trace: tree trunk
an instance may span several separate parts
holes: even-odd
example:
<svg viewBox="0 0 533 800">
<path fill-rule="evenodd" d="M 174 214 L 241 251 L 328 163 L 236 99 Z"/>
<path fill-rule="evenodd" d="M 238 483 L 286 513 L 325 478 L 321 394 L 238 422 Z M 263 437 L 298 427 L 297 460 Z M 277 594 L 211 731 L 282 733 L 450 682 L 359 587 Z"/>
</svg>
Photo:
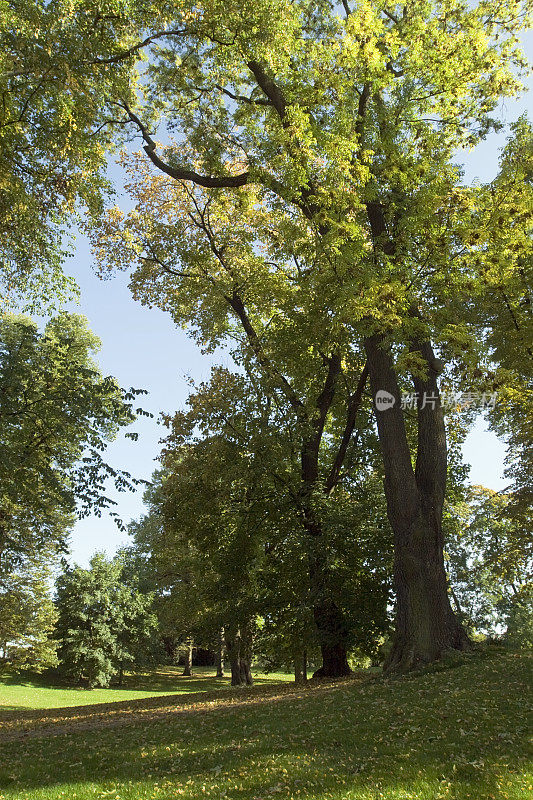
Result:
<svg viewBox="0 0 533 800">
<path fill-rule="evenodd" d="M 251 624 L 246 624 L 241 629 L 240 654 L 240 663 L 241 677 L 244 684 L 249 685 L 253 685 L 253 679 L 251 671 L 251 667 L 253 643 L 253 634 Z"/>
<path fill-rule="evenodd" d="M 342 677 L 352 674 L 348 663 L 346 641 L 348 633 L 344 618 L 334 601 L 326 599 L 314 606 L 313 613 L 315 623 L 318 633 L 323 665 L 313 674 L 313 678 L 336 677 Z"/>
<path fill-rule="evenodd" d="M 241 686 L 240 658 L 240 638 L 237 630 L 231 632 L 227 627 L 225 631 L 226 649 L 230 663 L 231 677 L 231 686 Z"/>
<path fill-rule="evenodd" d="M 443 553 L 442 511 L 446 481 L 446 437 L 442 410 L 438 394 L 436 361 L 429 343 L 418 343 L 413 348 L 423 356 L 428 366 L 427 379 L 413 378 L 414 386 L 418 396 L 418 436 L 416 466 L 413 470 L 400 399 L 400 394 L 391 354 L 383 345 L 382 337 L 375 335 L 365 341 L 373 397 L 383 390 L 394 398 L 394 403 L 382 406 L 374 405 L 379 437 L 383 455 L 387 509 L 394 536 L 394 579 L 396 595 L 396 628 L 393 646 L 384 668 L 390 670 L 406 670 L 438 659 L 449 649 L 461 650 L 470 647 L 468 638 L 453 612 L 449 600 Z"/>
<path fill-rule="evenodd" d="M 307 654 L 305 649 L 301 650 L 297 649 L 294 655 L 294 665 L 295 683 L 299 685 L 307 683 Z"/>
<path fill-rule="evenodd" d="M 329 571 L 324 556 L 321 552 L 322 528 L 314 519 L 311 525 L 307 524 L 310 548 L 309 557 L 309 570 L 310 584 L 313 606 L 313 616 L 318 636 L 322 659 L 322 666 L 313 674 L 313 678 L 340 677 L 352 674 L 347 659 L 347 647 L 349 632 L 344 616 L 331 595 L 331 588 L 329 584 Z"/>
<path fill-rule="evenodd" d="M 192 670 L 193 648 L 193 641 L 191 640 L 186 643 L 185 667 L 184 667 L 183 676 L 190 677 L 192 676 Z"/>
<path fill-rule="evenodd" d="M 301 453 L 301 506 L 303 525 L 308 545 L 309 586 L 311 593 L 314 620 L 322 653 L 322 666 L 313 677 L 339 677 L 351 673 L 347 660 L 347 649 L 348 628 L 342 612 L 333 598 L 329 567 L 323 547 L 323 532 L 321 522 L 313 503 L 313 494 L 319 486 L 324 491 L 324 486 L 319 483 L 319 453 L 326 420 L 335 394 L 337 382 L 342 372 L 342 363 L 339 353 L 333 353 L 330 358 L 325 359 L 328 369 L 322 391 L 316 401 L 316 415 L 312 424 L 313 431 L 311 436 L 303 442 Z"/>
<path fill-rule="evenodd" d="M 226 629 L 225 633 L 226 637 L 226 647 L 231 667 L 231 686 L 253 685 L 253 681 L 251 670 L 252 638 L 252 633 L 249 625 L 245 625 L 240 628 L 231 630 Z"/>
<path fill-rule="evenodd" d="M 222 627 L 219 632 L 217 645 L 216 656 L 216 678 L 223 678 L 224 676 L 223 656 L 224 640 L 224 630 Z"/>
</svg>

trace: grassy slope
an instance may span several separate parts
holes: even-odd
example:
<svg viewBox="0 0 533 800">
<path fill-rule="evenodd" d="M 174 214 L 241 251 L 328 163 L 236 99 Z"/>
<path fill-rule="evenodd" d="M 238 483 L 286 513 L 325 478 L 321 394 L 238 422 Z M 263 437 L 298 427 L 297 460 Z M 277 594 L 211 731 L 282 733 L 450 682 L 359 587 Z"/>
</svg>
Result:
<svg viewBox="0 0 533 800">
<path fill-rule="evenodd" d="M 127 674 L 121 687 L 88 690 L 74 688 L 50 681 L 49 677 L 37 675 L 25 675 L 0 676 L 0 711 L 20 709 L 48 709 L 140 699 L 165 695 L 209 691 L 229 686 L 229 678 L 217 679 L 213 668 L 195 668 L 193 678 L 183 678 L 181 668 L 166 667 L 143 674 Z M 260 684 L 291 680 L 292 676 L 279 673 L 272 673 L 268 675 L 257 674 L 256 682 Z"/>
<path fill-rule="evenodd" d="M 91 729 L 90 708 L 77 720 L 52 711 L 42 720 L 26 720 L 27 731 L 6 731 L 13 740 L 1 742 L 0 798 L 42 800 L 46 798 L 135 800 L 214 797 L 229 800 L 266 800 L 272 798 L 359 800 L 493 800 L 517 800 L 531 796 L 531 774 L 527 769 L 525 706 L 531 678 L 531 659 L 524 655 L 500 654 L 484 658 L 472 657 L 459 666 L 418 676 L 393 680 L 349 681 L 298 690 L 290 686 L 268 687 L 237 695 L 216 694 L 211 702 L 197 703 L 190 696 L 182 707 L 159 708 L 157 713 L 132 713 L 131 718 L 95 718 Z"/>
</svg>

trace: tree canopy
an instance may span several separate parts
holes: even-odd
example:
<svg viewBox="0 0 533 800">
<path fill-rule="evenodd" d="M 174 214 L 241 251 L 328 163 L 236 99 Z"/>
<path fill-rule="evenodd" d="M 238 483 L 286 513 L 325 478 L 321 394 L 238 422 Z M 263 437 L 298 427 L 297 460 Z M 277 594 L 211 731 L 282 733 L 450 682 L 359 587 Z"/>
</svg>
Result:
<svg viewBox="0 0 533 800">
<path fill-rule="evenodd" d="M 485 368 L 487 340 L 472 312 L 472 300 L 487 294 L 486 270 L 490 255 L 478 228 L 495 194 L 464 185 L 454 159 L 458 148 L 476 145 L 496 124 L 491 115 L 501 97 L 518 93 L 525 63 L 517 41 L 531 7 L 526 3 L 485 3 L 468 6 L 461 2 L 343 4 L 343 8 L 268 0 L 251 8 L 213 3 L 201 9 L 184 5 L 172 10 L 181 27 L 157 32 L 151 42 L 146 84 L 133 103 L 122 97 L 123 121 L 142 137 L 145 156 L 124 156 L 135 206 L 126 216 L 117 207 L 96 221 L 95 250 L 104 267 L 123 268 L 138 260 L 131 284 L 135 297 L 167 310 L 208 348 L 235 340 L 234 357 L 293 418 L 300 436 L 302 524 L 308 538 L 309 575 L 315 584 L 314 618 L 320 632 L 326 675 L 346 671 L 345 620 L 336 602 L 320 593 L 329 580 L 325 561 L 313 544 L 323 535 L 323 521 L 315 501 L 318 491 L 334 487 L 354 432 L 368 376 L 373 396 L 392 397 L 392 407 L 374 406 L 383 459 L 389 519 L 395 536 L 397 636 L 389 664 L 400 668 L 437 657 L 446 649 L 469 646 L 449 604 L 443 558 L 442 512 L 447 474 L 446 434 L 438 377 L 458 383 Z M 329 476 L 320 462 L 335 419 L 342 420 Z M 408 387 L 415 391 L 416 440 L 400 395 Z M 512 282 L 519 265 L 516 259 L 507 264 L 503 283 Z M 502 200 L 497 206 L 504 220 L 512 211 Z"/>
<path fill-rule="evenodd" d="M 253 6 L 209 0 L 202 7 L 183 1 L 154 5 L 108 2 L 103 10 L 86 1 L 68 8 L 60 1 L 29 6 L 37 33 L 14 45 L 11 30 L 18 11 L 11 11 L 6 29 L 5 105 L 10 115 L 1 130 L 6 142 L 8 191 L 24 207 L 23 170 L 32 176 L 27 207 L 57 183 L 51 212 L 46 200 L 33 216 L 39 230 L 66 217 L 77 198 L 88 207 L 87 224 L 102 271 L 132 268 L 131 291 L 143 304 L 160 306 L 211 352 L 223 344 L 284 437 L 269 437 L 292 487 L 299 542 L 303 548 L 324 675 L 347 674 L 348 610 L 332 590 L 338 576 L 327 549 L 331 505 L 347 512 L 345 473 L 355 482 L 366 476 L 377 434 L 394 557 L 396 636 L 387 665 L 401 670 L 439 657 L 448 649 L 469 648 L 469 640 L 450 604 L 444 560 L 443 512 L 448 465 L 446 407 L 440 390 L 500 390 L 502 403 L 491 416 L 493 426 L 506 431 L 520 463 L 513 471 L 517 514 L 528 491 L 524 479 L 526 423 L 510 424 L 530 402 L 528 375 L 512 353 L 518 346 L 531 359 L 526 330 L 530 289 L 531 131 L 525 119 L 516 125 L 495 180 L 483 187 L 464 184 L 456 153 L 480 142 L 499 125 L 492 116 L 501 98 L 516 96 L 527 68 L 518 37 L 531 18 L 531 0 L 445 0 L 341 3 L 261 0 Z M 103 149 L 127 143 L 122 155 L 134 207 L 126 213 L 116 206 L 101 214 Z M 231 475 L 229 430 L 214 442 L 210 431 L 209 458 L 224 454 L 224 469 Z M 188 430 L 177 452 L 176 465 L 204 449 Z M 251 464 L 262 454 L 263 432 L 255 438 L 250 425 Z M 17 47 L 25 48 L 29 69 L 20 74 Z M 362 524 L 347 513 L 339 530 Z M 62 10 L 67 15 L 46 28 L 43 21 Z M 141 139 L 143 153 L 132 153 L 134 139 Z M 82 170 L 70 169 L 84 152 Z"/>
<path fill-rule="evenodd" d="M 114 503 L 106 494 L 106 482 L 111 479 L 117 489 L 124 490 L 139 482 L 127 473 L 112 468 L 103 460 L 102 453 L 121 427 L 130 425 L 136 417 L 132 404 L 136 391 L 124 392 L 113 378 L 102 375 L 94 359 L 100 344 L 83 317 L 62 313 L 49 321 L 42 331 L 29 317 L 4 314 L 0 317 L 0 575 L 14 562 L 36 553 L 43 544 L 63 545 L 76 513 L 82 515 L 108 508 L 120 524 L 120 520 L 113 510 Z"/>
</svg>

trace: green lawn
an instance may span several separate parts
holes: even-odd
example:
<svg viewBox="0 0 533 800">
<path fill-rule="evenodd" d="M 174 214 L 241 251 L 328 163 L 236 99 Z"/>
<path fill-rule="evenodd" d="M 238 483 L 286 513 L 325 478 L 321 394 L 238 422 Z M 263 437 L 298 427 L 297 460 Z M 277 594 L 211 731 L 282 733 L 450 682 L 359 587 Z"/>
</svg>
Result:
<svg viewBox="0 0 533 800">
<path fill-rule="evenodd" d="M 51 681 L 49 677 L 37 675 L 0 675 L 0 710 L 33 709 L 48 709 L 140 699 L 172 694 L 193 693 L 229 687 L 230 678 L 216 679 L 214 668 L 194 668 L 192 678 L 182 677 L 182 668 L 172 667 L 165 667 L 150 672 L 125 675 L 123 685 L 104 689 L 87 690 L 67 686 L 58 681 Z M 256 674 L 256 683 L 261 684 L 292 680 L 292 676 L 284 673 Z"/>
<path fill-rule="evenodd" d="M 467 657 L 461 665 L 401 679 L 361 678 L 299 689 L 287 683 L 248 690 L 178 698 L 179 704 L 153 699 L 132 704 L 130 711 L 103 714 L 89 708 L 66 712 L 41 712 L 40 718 L 22 718 L 12 726 L 6 714 L 1 746 L 0 800 L 84 800 L 95 798 L 118 800 L 197 800 L 206 796 L 226 800 L 429 800 L 524 800 L 531 796 L 532 778 L 526 736 L 526 705 L 530 699 L 531 659 L 525 655 L 508 654 Z"/>
</svg>

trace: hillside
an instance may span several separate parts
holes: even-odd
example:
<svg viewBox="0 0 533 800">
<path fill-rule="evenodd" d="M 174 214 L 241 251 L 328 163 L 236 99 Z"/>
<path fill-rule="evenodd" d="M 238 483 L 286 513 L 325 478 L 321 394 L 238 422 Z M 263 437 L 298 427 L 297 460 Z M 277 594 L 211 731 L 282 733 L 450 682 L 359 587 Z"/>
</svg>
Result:
<svg viewBox="0 0 533 800">
<path fill-rule="evenodd" d="M 391 679 L 363 677 L 299 689 L 290 684 L 258 687 L 248 691 L 156 698 L 118 706 L 8 713 L 2 714 L 0 792 L 2 799 L 109 798 L 128 800 L 213 797 L 228 800 L 266 800 L 270 798 L 357 800 L 481 800 L 526 798 L 531 795 L 532 778 L 527 746 L 527 704 L 531 683 L 531 657 L 507 653 L 470 657 L 460 664 L 420 675 Z"/>
</svg>

